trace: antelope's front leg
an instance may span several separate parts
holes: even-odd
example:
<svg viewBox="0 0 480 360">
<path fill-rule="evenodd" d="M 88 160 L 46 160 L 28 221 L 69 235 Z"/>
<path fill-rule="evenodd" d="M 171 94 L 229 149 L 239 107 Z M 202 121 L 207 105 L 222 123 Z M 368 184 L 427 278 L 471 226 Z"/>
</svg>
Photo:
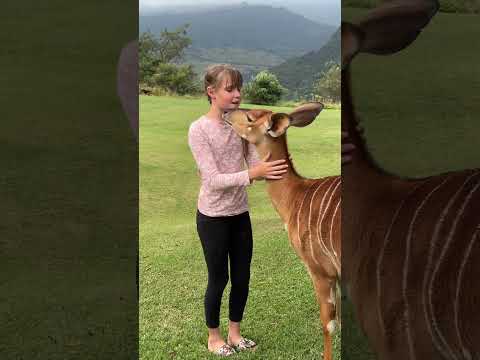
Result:
<svg viewBox="0 0 480 360">
<path fill-rule="evenodd" d="M 335 318 L 336 317 L 335 300 L 335 281 L 328 277 L 312 274 L 312 278 L 316 294 L 317 301 L 320 307 L 320 318 L 321 320 L 324 338 L 324 360 L 332 360 L 332 336 L 337 326 Z"/>
</svg>

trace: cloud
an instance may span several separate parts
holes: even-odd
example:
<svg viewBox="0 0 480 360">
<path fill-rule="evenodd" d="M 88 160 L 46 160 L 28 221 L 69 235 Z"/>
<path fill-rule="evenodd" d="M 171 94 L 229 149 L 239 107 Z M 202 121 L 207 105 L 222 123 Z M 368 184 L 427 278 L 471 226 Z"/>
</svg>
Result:
<svg viewBox="0 0 480 360">
<path fill-rule="evenodd" d="M 222 3 L 222 5 L 235 5 L 243 3 L 254 5 L 271 5 L 277 7 L 283 7 L 302 15 L 312 20 L 337 26 L 339 25 L 341 16 L 339 0 L 230 0 L 232 1 Z M 186 8 L 199 8 L 211 6 L 218 6 L 218 0 L 139 0 L 140 14 L 143 15 L 160 11 L 185 11 Z"/>
<path fill-rule="evenodd" d="M 194 5 L 203 5 L 218 4 L 218 1 L 212 0 L 198 0 L 194 1 L 190 0 L 175 0 L 174 3 L 172 1 L 158 0 L 140 0 L 139 3 L 140 9 L 153 9 L 169 7 L 177 6 Z"/>
<path fill-rule="evenodd" d="M 140 10 L 153 9 L 159 9 L 168 7 L 172 7 L 193 5 L 198 6 L 207 5 L 218 4 L 218 0 L 176 0 L 173 2 L 170 0 L 139 0 Z M 300 3 L 306 6 L 309 4 L 316 6 L 328 5 L 329 6 L 336 5 L 340 6 L 339 0 L 303 0 L 298 1 L 293 1 L 293 3 Z M 288 5 L 289 1 L 281 0 L 253 0 L 247 1 L 240 0 L 236 1 L 231 1 L 230 5 L 237 4 L 244 2 L 251 4 L 264 4 L 281 5 L 283 4 Z"/>
</svg>

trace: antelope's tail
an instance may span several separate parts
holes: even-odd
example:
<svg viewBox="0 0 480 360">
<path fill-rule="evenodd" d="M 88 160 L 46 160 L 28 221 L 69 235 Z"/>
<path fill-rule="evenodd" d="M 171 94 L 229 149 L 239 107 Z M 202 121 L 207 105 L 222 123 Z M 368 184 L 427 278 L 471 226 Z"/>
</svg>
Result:
<svg viewBox="0 0 480 360">
<path fill-rule="evenodd" d="M 342 301 L 341 290 L 341 286 L 340 281 L 336 280 L 335 299 L 335 319 L 339 327 L 341 328 L 341 319 L 342 321 L 341 314 L 341 305 Z"/>
</svg>

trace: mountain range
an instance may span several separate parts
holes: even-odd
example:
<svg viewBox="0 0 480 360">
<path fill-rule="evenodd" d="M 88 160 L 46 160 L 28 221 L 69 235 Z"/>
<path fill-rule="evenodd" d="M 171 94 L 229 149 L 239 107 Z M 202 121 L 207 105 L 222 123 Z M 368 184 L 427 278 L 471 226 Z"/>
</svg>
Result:
<svg viewBox="0 0 480 360">
<path fill-rule="evenodd" d="M 238 68 L 244 76 L 245 81 L 249 81 L 259 71 L 268 69 L 277 74 L 282 84 L 291 90 L 291 94 L 298 93 L 296 87 L 307 88 L 314 73 L 308 72 L 322 69 L 323 64 L 315 64 L 315 61 L 326 61 L 336 57 L 332 34 L 336 31 L 337 27 L 327 24 L 321 24 L 306 18 L 285 8 L 263 5 L 250 5 L 245 3 L 240 5 L 235 5 L 182 12 L 165 12 L 140 16 L 140 32 L 149 31 L 157 35 L 164 29 L 171 31 L 185 24 L 190 24 L 187 35 L 192 39 L 192 44 L 185 52 L 184 62 L 193 65 L 196 72 L 201 78 L 207 65 L 214 63 L 229 63 Z M 308 90 L 301 90 L 300 94 Z"/>
<path fill-rule="evenodd" d="M 149 31 L 156 34 L 165 29 L 172 30 L 186 23 L 190 24 L 189 35 L 192 40 L 192 48 L 238 48 L 250 50 L 260 50 L 273 53 L 284 58 L 300 55 L 309 51 L 316 50 L 326 43 L 331 34 L 335 31 L 335 26 L 317 23 L 281 7 L 275 7 L 264 5 L 237 5 L 239 6 L 223 7 L 201 11 L 182 13 L 165 13 L 140 17 L 140 32 Z"/>
<path fill-rule="evenodd" d="M 276 75 L 282 85 L 289 89 L 290 93 L 289 97 L 305 96 L 311 92 L 313 83 L 316 79 L 316 76 L 326 69 L 326 65 L 331 62 L 340 63 L 340 59 L 341 33 L 339 27 L 331 37 L 327 43 L 319 50 L 310 52 L 299 57 L 289 59 L 278 65 L 271 67 L 269 70 Z"/>
</svg>

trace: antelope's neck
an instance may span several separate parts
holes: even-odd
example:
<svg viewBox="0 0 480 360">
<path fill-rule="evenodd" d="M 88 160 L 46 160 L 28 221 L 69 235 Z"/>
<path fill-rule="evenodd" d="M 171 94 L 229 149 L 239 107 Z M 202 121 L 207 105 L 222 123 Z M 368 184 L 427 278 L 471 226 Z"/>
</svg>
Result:
<svg viewBox="0 0 480 360">
<path fill-rule="evenodd" d="M 267 138 L 261 143 L 256 145 L 257 151 L 260 158 L 264 158 L 270 151 L 271 156 L 268 161 L 272 161 L 281 159 L 285 159 L 288 165 L 287 172 L 283 175 L 282 179 L 276 180 L 266 180 L 267 186 L 267 191 L 275 208 L 281 217 L 283 222 L 287 223 L 293 208 L 289 205 L 293 203 L 299 188 L 303 187 L 304 180 L 295 170 L 288 156 L 288 151 L 285 134 L 277 138 Z"/>
</svg>

